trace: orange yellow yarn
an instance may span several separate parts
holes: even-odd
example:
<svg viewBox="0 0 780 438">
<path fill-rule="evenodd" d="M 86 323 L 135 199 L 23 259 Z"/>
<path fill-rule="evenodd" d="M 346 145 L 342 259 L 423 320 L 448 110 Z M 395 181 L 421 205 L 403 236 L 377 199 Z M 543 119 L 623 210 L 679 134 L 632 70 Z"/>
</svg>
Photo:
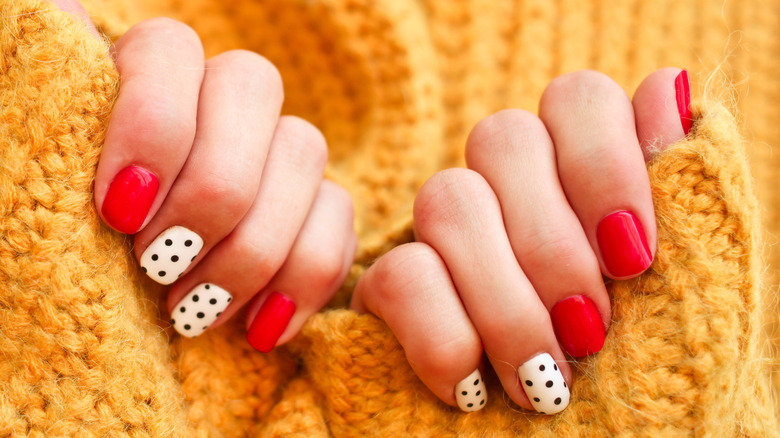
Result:
<svg viewBox="0 0 780 438">
<path fill-rule="evenodd" d="M 492 111 L 512 106 L 533 110 L 545 84 L 555 75 L 580 68 L 599 68 L 631 91 L 652 70 L 672 63 L 705 77 L 733 50 L 721 73 L 736 85 L 736 108 L 745 118 L 739 123 L 711 98 L 698 104 L 693 134 L 650 164 L 659 228 L 659 251 L 653 269 L 636 280 L 610 283 L 614 321 L 602 353 L 576 363 L 571 405 L 560 415 L 548 417 L 521 411 L 503 395 L 495 376 L 487 375 L 491 404 L 482 411 L 467 416 L 437 400 L 412 373 L 399 346 L 385 326 L 372 317 L 336 308 L 313 317 L 290 346 L 263 356 L 246 345 L 241 319 L 193 340 L 178 338 L 160 318 L 157 302 L 163 290 L 140 275 L 127 239 L 102 226 L 91 203 L 91 184 L 117 86 L 117 75 L 105 48 L 70 17 L 42 0 L 13 0 L 0 8 L 0 354 L 0 436 L 608 436 L 778 436 L 777 409 L 773 402 L 772 358 L 765 342 L 777 339 L 776 273 L 780 255 L 771 245 L 780 229 L 780 200 L 775 177 L 780 165 L 770 146 L 779 136 L 780 2 L 512 0 L 415 1 L 411 0 L 188 0 L 83 0 L 102 32 L 115 39 L 140 19 L 163 13 L 187 22 L 200 33 L 208 54 L 239 47 L 259 51 L 278 65 L 285 79 L 286 111 L 311 119 L 329 138 L 332 162 L 327 175 L 348 187 L 356 200 L 360 250 L 347 285 L 331 306 L 342 308 L 357 277 L 376 256 L 410 237 L 411 204 L 415 191 L 435 170 L 462 163 L 462 148 L 470 126 Z M 735 29 L 744 42 L 733 43 Z"/>
</svg>

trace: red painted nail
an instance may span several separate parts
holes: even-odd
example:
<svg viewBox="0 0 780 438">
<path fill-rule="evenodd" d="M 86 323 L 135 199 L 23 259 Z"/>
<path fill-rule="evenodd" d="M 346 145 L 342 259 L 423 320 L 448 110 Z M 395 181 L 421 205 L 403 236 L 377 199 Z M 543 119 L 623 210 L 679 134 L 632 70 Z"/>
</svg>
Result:
<svg viewBox="0 0 780 438">
<path fill-rule="evenodd" d="M 551 317 L 557 338 L 567 353 L 574 357 L 584 357 L 598 352 L 603 347 L 606 331 L 601 317 L 593 301 L 583 295 L 578 295 L 561 300 L 552 308 Z"/>
<path fill-rule="evenodd" d="M 257 350 L 267 353 L 271 351 L 286 328 L 296 309 L 294 302 L 287 297 L 277 292 L 273 292 L 265 301 L 252 322 L 247 333 L 247 339 L 251 346 Z"/>
<path fill-rule="evenodd" d="M 687 70 L 682 70 L 675 79 L 675 88 L 678 111 L 684 132 L 687 136 L 691 128 L 692 124 L 692 115 L 690 105 L 690 86 L 688 74 Z"/>
<path fill-rule="evenodd" d="M 157 177 L 149 171 L 143 168 L 135 166 L 128 166 L 120 171 L 111 182 L 102 206 L 102 213 L 108 224 L 115 229 L 126 234 L 134 234 L 140 229 L 147 216 L 158 191 L 159 183 Z"/>
<path fill-rule="evenodd" d="M 602 219 L 597 228 L 597 239 L 602 258 L 610 276 L 614 278 L 623 278 L 635 276 L 646 270 L 652 262 L 652 256 L 641 223 L 633 213 L 626 211 L 619 211 L 609 215 Z"/>
</svg>

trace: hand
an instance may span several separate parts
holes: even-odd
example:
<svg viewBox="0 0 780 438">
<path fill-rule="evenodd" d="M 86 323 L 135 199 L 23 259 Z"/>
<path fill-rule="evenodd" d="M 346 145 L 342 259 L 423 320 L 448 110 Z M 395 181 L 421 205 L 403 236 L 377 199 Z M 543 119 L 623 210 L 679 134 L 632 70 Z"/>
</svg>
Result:
<svg viewBox="0 0 780 438">
<path fill-rule="evenodd" d="M 601 275 L 622 280 L 638 276 L 651 265 L 656 248 L 656 226 L 645 160 L 685 135 L 691 124 L 687 74 L 670 67 L 651 74 L 638 88 L 632 102 L 615 82 L 598 72 L 580 71 L 553 79 L 541 98 L 539 116 L 520 110 L 505 110 L 480 121 L 470 134 L 465 154 L 469 169 L 449 169 L 436 174 L 420 189 L 414 208 L 416 242 L 393 249 L 374 264 L 358 282 L 351 306 L 359 312 L 371 312 L 385 321 L 397 337 L 418 377 L 444 402 L 467 411 L 482 409 L 487 400 L 480 370 L 483 349 L 509 397 L 524 408 L 551 415 L 567 407 L 572 374 L 564 352 L 579 358 L 601 350 L 610 321 L 610 301 Z"/>
<path fill-rule="evenodd" d="M 167 301 L 173 327 L 184 336 L 194 337 L 225 322 L 251 300 L 248 316 L 248 340 L 256 348 L 265 352 L 293 337 L 308 317 L 319 310 L 341 285 L 352 263 L 356 245 L 351 201 L 345 190 L 322 178 L 328 153 L 324 138 L 314 126 L 296 117 L 280 116 L 284 92 L 279 72 L 268 60 L 250 51 L 232 50 L 206 60 L 199 38 L 192 29 L 171 19 L 159 18 L 138 23 L 116 42 L 114 49 L 121 87 L 111 117 L 95 181 L 95 204 L 106 224 L 121 232 L 135 235 L 135 254 L 143 271 L 158 283 L 172 286 Z M 97 33 L 77 2 L 61 0 L 56 4 L 82 18 Z"/>
</svg>

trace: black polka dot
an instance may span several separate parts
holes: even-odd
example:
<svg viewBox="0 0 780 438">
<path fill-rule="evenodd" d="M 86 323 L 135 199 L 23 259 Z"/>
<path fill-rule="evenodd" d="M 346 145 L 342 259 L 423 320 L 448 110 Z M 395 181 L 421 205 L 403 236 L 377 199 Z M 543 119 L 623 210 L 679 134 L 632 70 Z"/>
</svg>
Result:
<svg viewBox="0 0 780 438">
<path fill-rule="evenodd" d="M 142 271 L 145 273 L 147 273 L 147 269 L 146 267 L 142 267 Z"/>
<path fill-rule="evenodd" d="M 217 299 L 213 298 L 209 300 L 209 303 L 213 305 L 215 305 L 217 303 Z"/>
<path fill-rule="evenodd" d="M 478 396 L 481 394 L 481 390 L 479 391 L 477 391 L 475 395 Z"/>
<path fill-rule="evenodd" d="M 566 382 L 563 383 L 564 387 L 568 387 L 567 386 Z"/>
<path fill-rule="evenodd" d="M 175 325 L 175 319 L 171 319 L 171 324 L 174 325 Z"/>
<path fill-rule="evenodd" d="M 540 414 L 546 415 L 546 412 L 540 411 Z"/>
<path fill-rule="evenodd" d="M 540 399 L 538 397 L 534 397 L 534 401 L 538 403 L 539 401 L 540 403 Z"/>
<path fill-rule="evenodd" d="M 546 383 L 546 387 L 550 388 L 551 387 L 553 386 L 553 381 L 549 380 Z"/>
<path fill-rule="evenodd" d="M 192 299 L 193 302 L 197 302 L 199 301 L 199 297 L 197 294 L 193 296 Z"/>
<path fill-rule="evenodd" d="M 557 371 L 558 369 L 557 365 L 555 363 L 554 365 L 554 370 Z"/>
<path fill-rule="evenodd" d="M 166 274 L 166 272 L 164 271 L 159 271 L 158 274 L 160 277 L 164 277 Z"/>
<path fill-rule="evenodd" d="M 473 407 L 473 403 L 468 403 L 467 406 L 469 408 Z"/>
<path fill-rule="evenodd" d="M 182 273 L 179 273 L 177 276 L 177 278 L 181 277 Z"/>
<path fill-rule="evenodd" d="M 205 330 L 209 327 L 207 326 L 205 326 L 204 325 L 203 330 Z"/>
<path fill-rule="evenodd" d="M 184 313 L 186 310 L 186 309 L 183 305 L 180 309 L 180 312 Z"/>
<path fill-rule="evenodd" d="M 194 261 L 196 259 L 197 255 L 195 257 L 194 255 L 191 259 L 191 261 Z"/>
<path fill-rule="evenodd" d="M 468 395 L 468 392 L 466 391 L 462 391 L 461 395 L 462 394 L 464 396 Z"/>
<path fill-rule="evenodd" d="M 544 371 L 545 370 L 545 366 L 544 365 L 540 365 L 539 368 L 540 371 Z"/>
<path fill-rule="evenodd" d="M 227 303 L 228 302 L 232 301 L 232 297 L 230 297 L 227 299 Z"/>
<path fill-rule="evenodd" d="M 555 405 L 559 405 L 562 401 L 560 397 L 559 397 L 555 399 L 554 402 Z"/>
<path fill-rule="evenodd" d="M 153 261 L 157 261 L 159 257 L 158 256 L 157 254 L 153 254 L 151 257 L 151 258 Z"/>
<path fill-rule="evenodd" d="M 533 386 L 533 382 L 529 380 L 526 380 L 525 382 L 528 387 Z"/>
<path fill-rule="evenodd" d="M 171 246 L 173 242 L 172 241 L 171 239 L 166 239 L 165 241 L 165 245 L 167 246 Z"/>
<path fill-rule="evenodd" d="M 218 318 L 220 316 L 222 312 L 218 312 L 216 315 Z"/>
<path fill-rule="evenodd" d="M 474 386 L 478 385 L 480 381 L 478 378 L 477 380 L 475 380 L 473 384 L 474 384 Z"/>
<path fill-rule="evenodd" d="M 192 327 L 188 324 L 185 324 L 184 327 L 185 330 L 190 330 L 191 328 Z"/>
<path fill-rule="evenodd" d="M 174 255 L 171 257 L 171 261 L 173 262 L 177 262 L 179 259 L 180 258 L 176 255 Z"/>
<path fill-rule="evenodd" d="M 198 318 L 201 319 L 205 317 L 205 314 L 202 312 L 198 312 L 197 315 Z"/>
<path fill-rule="evenodd" d="M 184 244 L 185 244 L 186 247 L 190 247 L 192 244 L 192 240 L 186 240 Z"/>
<path fill-rule="evenodd" d="M 208 284 L 206 284 L 205 287 L 205 289 L 209 290 L 210 289 L 210 285 Z"/>
<path fill-rule="evenodd" d="M 484 405 L 485 401 L 485 399 L 482 399 L 480 403 L 480 405 Z"/>
</svg>

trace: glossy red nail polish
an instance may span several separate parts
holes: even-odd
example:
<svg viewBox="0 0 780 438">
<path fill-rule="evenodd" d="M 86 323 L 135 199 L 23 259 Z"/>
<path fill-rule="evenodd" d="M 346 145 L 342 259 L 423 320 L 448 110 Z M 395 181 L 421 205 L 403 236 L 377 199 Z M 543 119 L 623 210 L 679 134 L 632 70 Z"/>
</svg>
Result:
<svg viewBox="0 0 780 438">
<path fill-rule="evenodd" d="M 551 310 L 551 317 L 555 332 L 557 338 L 567 353 L 574 357 L 584 357 L 598 352 L 603 347 L 606 331 L 601 317 L 593 301 L 583 295 L 577 295 L 559 301 Z"/>
<path fill-rule="evenodd" d="M 134 234 L 139 230 L 146 218 L 159 188 L 159 183 L 157 177 L 149 171 L 143 168 L 135 166 L 128 166 L 120 171 L 111 182 L 102 206 L 102 214 L 109 225 L 120 232 L 127 234 Z"/>
<path fill-rule="evenodd" d="M 646 270 L 652 262 L 652 257 L 642 225 L 636 216 L 628 211 L 619 211 L 609 215 L 602 219 L 597 228 L 597 239 L 602 259 L 610 277 L 617 278 L 623 278 L 635 276 Z"/>
<path fill-rule="evenodd" d="M 692 115 L 690 105 L 690 86 L 688 74 L 687 70 L 682 70 L 675 79 L 675 88 L 678 111 L 684 132 L 687 136 L 691 128 L 692 124 Z"/>
<path fill-rule="evenodd" d="M 254 349 L 267 353 L 271 351 L 289 323 L 296 309 L 294 302 L 287 297 L 277 292 L 273 292 L 265 301 L 252 322 L 247 333 L 247 340 Z"/>
</svg>

